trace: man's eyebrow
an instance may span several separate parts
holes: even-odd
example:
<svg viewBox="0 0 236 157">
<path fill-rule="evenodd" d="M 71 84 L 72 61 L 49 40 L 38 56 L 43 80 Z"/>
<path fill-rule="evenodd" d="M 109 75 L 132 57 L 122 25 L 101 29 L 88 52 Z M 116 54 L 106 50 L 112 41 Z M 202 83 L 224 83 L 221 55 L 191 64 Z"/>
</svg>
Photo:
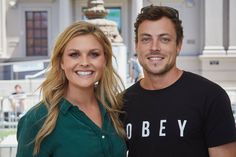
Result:
<svg viewBox="0 0 236 157">
<path fill-rule="evenodd" d="M 171 36 L 171 35 L 167 33 L 164 33 L 157 35 L 161 37 L 166 36 Z"/>
<path fill-rule="evenodd" d="M 162 33 L 160 34 L 156 35 L 160 37 L 167 36 L 172 36 L 168 33 Z M 152 35 L 147 33 L 143 33 L 139 35 L 142 37 L 144 36 L 151 37 Z"/>
<path fill-rule="evenodd" d="M 146 33 L 142 33 L 142 34 L 139 35 L 142 36 L 146 36 L 151 37 L 151 34 Z"/>
</svg>

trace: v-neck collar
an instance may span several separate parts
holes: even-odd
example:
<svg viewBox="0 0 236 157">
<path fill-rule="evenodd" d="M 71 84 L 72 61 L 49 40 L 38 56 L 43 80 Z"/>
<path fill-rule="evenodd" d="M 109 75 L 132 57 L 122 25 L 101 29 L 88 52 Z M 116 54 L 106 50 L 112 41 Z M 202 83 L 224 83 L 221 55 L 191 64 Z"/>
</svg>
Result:
<svg viewBox="0 0 236 157">
<path fill-rule="evenodd" d="M 80 119 L 89 126 L 92 127 L 92 128 L 97 130 L 97 129 L 101 130 L 100 129 L 104 129 L 104 128 L 106 124 L 106 114 L 107 112 L 104 106 L 98 101 L 99 108 L 101 113 L 102 123 L 102 124 L 101 128 L 97 125 L 82 111 L 76 106 L 69 102 L 67 99 L 63 98 L 62 99 L 60 103 L 60 110 L 64 115 L 68 113 L 69 112 L 73 114 L 74 116 L 79 118 Z"/>
</svg>

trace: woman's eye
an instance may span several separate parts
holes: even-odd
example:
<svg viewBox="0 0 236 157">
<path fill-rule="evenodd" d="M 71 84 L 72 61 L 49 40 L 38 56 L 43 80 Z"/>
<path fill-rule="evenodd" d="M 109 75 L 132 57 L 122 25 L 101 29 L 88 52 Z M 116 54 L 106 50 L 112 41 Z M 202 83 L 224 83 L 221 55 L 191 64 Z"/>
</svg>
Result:
<svg viewBox="0 0 236 157">
<path fill-rule="evenodd" d="M 92 58 L 95 58 L 99 56 L 99 53 L 97 52 L 91 52 L 90 55 Z"/>
<path fill-rule="evenodd" d="M 75 52 L 74 53 L 70 53 L 69 56 L 73 57 L 71 58 L 75 58 L 79 57 L 79 53 Z"/>
</svg>

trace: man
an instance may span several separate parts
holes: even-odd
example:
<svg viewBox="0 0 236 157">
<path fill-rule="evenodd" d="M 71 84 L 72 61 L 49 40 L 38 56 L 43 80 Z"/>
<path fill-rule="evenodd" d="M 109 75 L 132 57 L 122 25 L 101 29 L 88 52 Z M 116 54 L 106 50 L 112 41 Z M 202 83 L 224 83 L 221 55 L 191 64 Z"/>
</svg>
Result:
<svg viewBox="0 0 236 157">
<path fill-rule="evenodd" d="M 127 133 L 127 140 L 129 151 L 129 157 L 236 157 L 236 130 L 230 102 L 229 98 L 224 90 L 218 85 L 198 75 L 181 70 L 176 67 L 176 58 L 180 52 L 183 39 L 183 29 L 179 18 L 178 11 L 173 8 L 162 6 L 149 6 L 143 8 L 138 16 L 135 24 L 136 44 L 136 50 L 140 64 L 143 68 L 144 78 L 126 90 L 124 97 L 124 109 L 125 113 L 123 118 Z"/>
</svg>

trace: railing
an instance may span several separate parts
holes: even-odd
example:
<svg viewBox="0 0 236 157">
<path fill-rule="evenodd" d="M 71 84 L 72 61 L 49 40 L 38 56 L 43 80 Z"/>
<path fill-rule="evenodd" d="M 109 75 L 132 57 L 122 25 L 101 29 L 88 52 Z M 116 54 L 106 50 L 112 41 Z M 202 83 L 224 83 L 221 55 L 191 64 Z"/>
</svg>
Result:
<svg viewBox="0 0 236 157">
<path fill-rule="evenodd" d="M 0 128 L 16 128 L 18 121 L 21 115 L 20 116 L 16 113 L 12 111 L 11 107 L 11 103 L 9 99 L 9 97 L 0 97 Z M 23 114 L 28 111 L 31 107 L 38 103 L 40 99 L 39 95 L 26 94 L 25 103 L 24 105 L 25 109 L 23 113 Z"/>
<path fill-rule="evenodd" d="M 49 59 L 44 59 L 46 60 L 32 60 L 26 61 L 8 62 L 0 62 L 0 80 L 21 80 L 31 75 L 32 77 L 35 73 L 39 73 L 45 69 L 46 69 L 49 63 Z M 36 76 L 33 78 L 40 77 L 45 77 L 42 75 L 40 76 Z"/>
</svg>

